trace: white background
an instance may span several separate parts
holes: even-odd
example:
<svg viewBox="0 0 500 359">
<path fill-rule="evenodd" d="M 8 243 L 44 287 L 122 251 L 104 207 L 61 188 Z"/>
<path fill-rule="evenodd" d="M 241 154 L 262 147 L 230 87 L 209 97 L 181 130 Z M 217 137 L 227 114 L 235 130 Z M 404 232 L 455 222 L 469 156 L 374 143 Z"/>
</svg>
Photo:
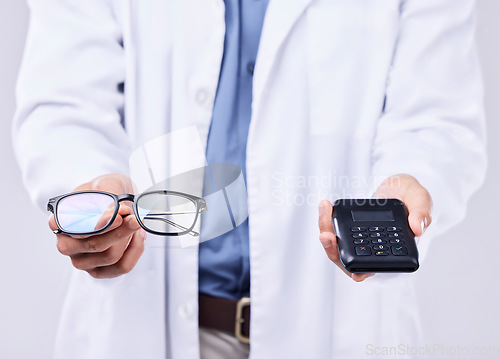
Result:
<svg viewBox="0 0 500 359">
<path fill-rule="evenodd" d="M 500 145 L 497 138 L 500 133 L 500 42 L 500 0 L 478 0 L 478 42 L 486 86 L 486 102 L 488 122 L 490 166 L 486 182 L 482 188 L 472 199 L 464 222 L 434 242 L 426 261 L 414 276 L 418 286 L 420 311 L 428 348 L 441 345 L 450 352 L 459 348 L 469 351 L 469 355 L 462 356 L 441 354 L 431 357 L 442 358 L 500 358 L 500 281 L 497 264 L 500 260 L 500 231 L 496 226 L 500 224 L 498 216 L 500 165 L 497 155 L 500 151 Z M 46 226 L 47 215 L 33 207 L 21 182 L 21 177 L 13 156 L 10 135 L 11 121 L 15 107 L 14 86 L 22 54 L 29 16 L 25 2 L 20 0 L 0 0 L 0 100 L 1 206 L 1 222 L 4 228 L 0 244 L 0 358 L 50 358 L 59 312 L 64 296 L 70 262 L 56 251 L 54 237 Z M 485 355 L 472 355 L 476 347 Z M 496 347 L 496 354 L 490 347 Z"/>
</svg>

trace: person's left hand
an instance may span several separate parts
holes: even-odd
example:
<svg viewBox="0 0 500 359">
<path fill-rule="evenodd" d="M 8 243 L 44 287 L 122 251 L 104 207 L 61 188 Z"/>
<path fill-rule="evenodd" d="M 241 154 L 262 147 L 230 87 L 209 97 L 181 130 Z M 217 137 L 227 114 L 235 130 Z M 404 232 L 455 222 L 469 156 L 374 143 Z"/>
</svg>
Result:
<svg viewBox="0 0 500 359">
<path fill-rule="evenodd" d="M 414 177 L 404 174 L 388 177 L 378 188 L 373 197 L 376 198 L 395 198 L 401 200 L 406 206 L 409 212 L 409 221 L 410 227 L 416 237 L 420 237 L 431 223 L 432 200 L 428 192 Z M 332 203 L 327 200 L 322 200 L 319 204 L 319 225 L 320 233 L 319 238 L 329 259 L 339 267 L 344 272 L 356 282 L 361 282 L 375 273 L 349 273 L 341 263 L 337 246 L 337 242 L 332 222 Z"/>
</svg>

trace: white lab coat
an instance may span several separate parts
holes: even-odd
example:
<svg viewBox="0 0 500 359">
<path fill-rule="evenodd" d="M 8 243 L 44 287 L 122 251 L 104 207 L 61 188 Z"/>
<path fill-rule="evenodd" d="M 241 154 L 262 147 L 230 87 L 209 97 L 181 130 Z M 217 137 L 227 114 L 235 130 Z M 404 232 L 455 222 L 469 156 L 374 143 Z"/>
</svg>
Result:
<svg viewBox="0 0 500 359">
<path fill-rule="evenodd" d="M 377 346 L 418 344 L 418 312 L 410 275 L 379 275 L 355 284 L 328 260 L 318 240 L 317 203 L 320 199 L 369 195 L 383 178 L 400 172 L 414 175 L 430 192 L 434 201 L 434 223 L 418 245 L 423 255 L 430 240 L 464 217 L 466 201 L 483 180 L 486 164 L 481 81 L 474 46 L 474 0 L 271 0 L 267 11 L 254 75 L 253 110 L 247 145 L 247 184 L 249 209 L 252 313 L 251 324 L 251 358 L 375 358 Z M 224 4 L 222 0 L 32 0 L 30 29 L 18 87 L 18 109 L 13 131 L 16 153 L 32 198 L 43 208 L 49 196 L 61 194 L 97 176 L 112 172 L 127 173 L 129 152 L 163 133 L 195 125 L 205 146 L 218 79 L 224 44 Z M 161 238 L 149 237 L 144 254 L 132 273 L 112 280 L 97 280 L 75 269 L 67 292 L 54 358 L 149 358 L 198 358 L 197 287 L 197 247 L 181 248 Z M 125 81 L 124 96 L 117 88 Z"/>
</svg>

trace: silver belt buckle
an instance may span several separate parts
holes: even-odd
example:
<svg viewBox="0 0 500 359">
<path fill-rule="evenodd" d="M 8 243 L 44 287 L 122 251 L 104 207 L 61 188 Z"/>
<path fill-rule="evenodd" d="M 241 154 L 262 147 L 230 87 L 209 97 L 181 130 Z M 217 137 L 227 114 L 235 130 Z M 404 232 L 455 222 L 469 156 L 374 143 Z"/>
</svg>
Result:
<svg viewBox="0 0 500 359">
<path fill-rule="evenodd" d="M 249 297 L 242 297 L 237 303 L 236 309 L 235 328 L 235 335 L 238 340 L 243 343 L 249 344 L 250 342 L 250 338 L 242 334 L 242 328 L 245 321 L 243 317 L 243 311 L 245 307 L 250 306 L 251 301 Z"/>
</svg>

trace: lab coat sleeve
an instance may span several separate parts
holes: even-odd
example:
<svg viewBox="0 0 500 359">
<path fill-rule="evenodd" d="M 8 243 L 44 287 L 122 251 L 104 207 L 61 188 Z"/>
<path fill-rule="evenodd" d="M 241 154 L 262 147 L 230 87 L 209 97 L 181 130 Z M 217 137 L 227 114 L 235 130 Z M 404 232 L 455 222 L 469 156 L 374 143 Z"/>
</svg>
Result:
<svg viewBox="0 0 500 359">
<path fill-rule="evenodd" d="M 486 139 L 483 109 L 482 81 L 475 48 L 474 19 L 475 4 L 473 0 L 407 0 L 402 3 L 401 12 L 400 33 L 388 79 L 385 110 L 378 123 L 372 154 L 372 177 L 375 181 L 374 190 L 383 179 L 395 174 L 404 173 L 412 175 L 429 191 L 434 203 L 432 215 L 433 223 L 418 245 L 422 255 L 425 251 L 429 241 L 425 238 L 440 234 L 464 218 L 466 201 L 484 180 L 486 169 L 485 143 Z"/>
<path fill-rule="evenodd" d="M 124 57 L 120 27 L 114 16 L 111 2 L 106 0 L 30 0 L 29 4 L 31 15 L 25 51 L 17 86 L 17 99 L 18 105 L 13 126 L 13 140 L 16 156 L 21 168 L 24 182 L 32 198 L 41 208 L 45 208 L 48 197 L 68 191 L 100 175 L 113 172 L 126 173 L 129 142 L 122 124 L 123 103 Z"/>
</svg>

